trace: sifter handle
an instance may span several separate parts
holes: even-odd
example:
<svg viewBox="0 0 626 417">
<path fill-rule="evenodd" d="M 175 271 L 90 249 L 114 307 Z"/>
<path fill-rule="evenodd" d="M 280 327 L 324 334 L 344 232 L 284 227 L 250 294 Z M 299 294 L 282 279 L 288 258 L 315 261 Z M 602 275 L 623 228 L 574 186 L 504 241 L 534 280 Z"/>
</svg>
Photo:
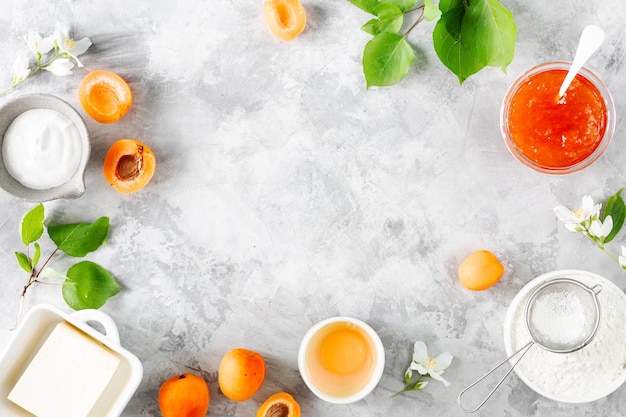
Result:
<svg viewBox="0 0 626 417">
<path fill-rule="evenodd" d="M 464 412 L 473 413 L 480 409 L 509 375 L 535 342 L 531 341 L 507 358 L 477 380 L 460 392 L 457 399 L 457 402 L 459 406 Z M 465 393 L 499 368 L 511 359 L 520 353 L 522 352 L 520 356 L 503 377 L 499 381 L 496 385 L 482 401 L 479 405 L 472 409 L 465 408 L 462 404 L 461 398 Z"/>
</svg>

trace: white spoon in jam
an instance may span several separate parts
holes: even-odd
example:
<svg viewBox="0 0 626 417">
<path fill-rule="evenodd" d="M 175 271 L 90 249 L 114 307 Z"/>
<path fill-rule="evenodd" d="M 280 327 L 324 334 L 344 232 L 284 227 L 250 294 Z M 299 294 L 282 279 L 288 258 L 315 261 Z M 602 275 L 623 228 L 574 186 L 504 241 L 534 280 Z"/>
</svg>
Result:
<svg viewBox="0 0 626 417">
<path fill-rule="evenodd" d="M 585 27 L 581 35 L 576 53 L 573 62 L 560 88 L 557 101 L 563 96 L 573 80 L 584 64 L 595 52 L 601 45 L 605 38 L 605 32 L 599 27 L 594 25 L 590 25 Z"/>
</svg>

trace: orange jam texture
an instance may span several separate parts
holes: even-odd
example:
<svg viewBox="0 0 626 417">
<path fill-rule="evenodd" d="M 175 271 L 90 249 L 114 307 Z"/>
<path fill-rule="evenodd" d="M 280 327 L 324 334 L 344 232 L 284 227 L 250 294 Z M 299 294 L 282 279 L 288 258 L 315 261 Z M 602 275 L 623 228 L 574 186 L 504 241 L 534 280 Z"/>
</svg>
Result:
<svg viewBox="0 0 626 417">
<path fill-rule="evenodd" d="M 586 77 L 578 74 L 562 98 L 557 101 L 558 91 L 568 71 L 560 69 L 554 69 L 537 73 L 528 77 L 514 94 L 511 100 L 508 117 L 508 125 L 512 140 L 520 152 L 527 158 L 544 167 L 551 168 L 566 168 L 581 162 L 593 153 L 602 140 L 607 127 L 607 109 L 600 92 Z"/>
</svg>

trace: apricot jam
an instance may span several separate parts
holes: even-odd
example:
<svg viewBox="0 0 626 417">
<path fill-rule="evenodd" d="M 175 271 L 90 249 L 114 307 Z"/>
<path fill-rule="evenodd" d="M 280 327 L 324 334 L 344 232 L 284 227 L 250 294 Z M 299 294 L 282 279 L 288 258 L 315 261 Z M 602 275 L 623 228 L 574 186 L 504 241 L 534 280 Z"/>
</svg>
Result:
<svg viewBox="0 0 626 417">
<path fill-rule="evenodd" d="M 610 122 L 607 101 L 611 104 L 612 100 L 606 100 L 599 88 L 583 74 L 579 73 L 560 100 L 558 94 L 561 85 L 567 73 L 567 69 L 549 67 L 523 76 L 509 91 L 503 110 L 503 129 L 508 146 L 517 157 L 529 166 L 544 172 L 556 171 L 579 165 L 589 158 L 595 160 L 607 144 L 605 138 Z"/>
</svg>

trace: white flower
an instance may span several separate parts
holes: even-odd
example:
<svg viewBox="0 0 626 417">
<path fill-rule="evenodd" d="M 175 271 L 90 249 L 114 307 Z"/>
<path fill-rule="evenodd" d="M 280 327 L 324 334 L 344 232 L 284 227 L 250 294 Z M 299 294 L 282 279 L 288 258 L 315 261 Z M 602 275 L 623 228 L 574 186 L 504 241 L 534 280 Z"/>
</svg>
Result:
<svg viewBox="0 0 626 417">
<path fill-rule="evenodd" d="M 51 72 L 56 75 L 61 76 L 72 74 L 72 70 L 74 66 L 73 62 L 67 58 L 58 58 L 48 65 L 44 69 Z"/>
<path fill-rule="evenodd" d="M 588 231 L 591 236 L 598 238 L 602 241 L 608 236 L 611 231 L 613 227 L 613 223 L 612 216 L 608 215 L 603 222 L 598 219 L 593 220 L 590 226 Z"/>
<path fill-rule="evenodd" d="M 27 43 L 29 47 L 33 52 L 37 56 L 43 55 L 49 52 L 53 49 L 54 45 L 54 40 L 53 36 L 42 38 L 40 34 L 36 32 L 30 32 L 25 38 Z"/>
<path fill-rule="evenodd" d="M 555 207 L 554 211 L 558 218 L 564 223 L 582 223 L 598 214 L 601 208 L 600 204 L 595 205 L 592 196 L 584 196 L 582 200 L 581 206 L 574 210 L 570 210 L 562 206 Z"/>
<path fill-rule="evenodd" d="M 19 56 L 14 62 L 12 68 L 14 76 L 14 84 L 18 83 L 22 81 L 27 78 L 31 71 L 29 67 L 29 59 L 24 56 Z"/>
<path fill-rule="evenodd" d="M 88 38 L 84 38 L 78 41 L 77 41 L 70 37 L 67 27 L 57 22 L 55 27 L 54 36 L 56 44 L 61 51 L 75 60 L 79 67 L 84 66 L 80 62 L 77 57 L 78 56 L 86 52 L 87 50 L 92 44 L 91 40 Z"/>
<path fill-rule="evenodd" d="M 441 376 L 450 365 L 452 361 L 453 357 L 450 353 L 446 352 L 443 353 L 434 358 L 428 356 L 428 352 L 425 343 L 421 341 L 416 341 L 414 347 L 413 360 L 409 368 L 410 369 L 418 371 L 422 375 L 428 375 L 441 382 L 447 387 L 451 384 Z"/>
<path fill-rule="evenodd" d="M 624 246 L 621 247 L 622 251 L 622 255 L 620 255 L 618 259 L 619 263 L 620 266 L 624 269 L 626 269 L 626 247 Z"/>
</svg>

